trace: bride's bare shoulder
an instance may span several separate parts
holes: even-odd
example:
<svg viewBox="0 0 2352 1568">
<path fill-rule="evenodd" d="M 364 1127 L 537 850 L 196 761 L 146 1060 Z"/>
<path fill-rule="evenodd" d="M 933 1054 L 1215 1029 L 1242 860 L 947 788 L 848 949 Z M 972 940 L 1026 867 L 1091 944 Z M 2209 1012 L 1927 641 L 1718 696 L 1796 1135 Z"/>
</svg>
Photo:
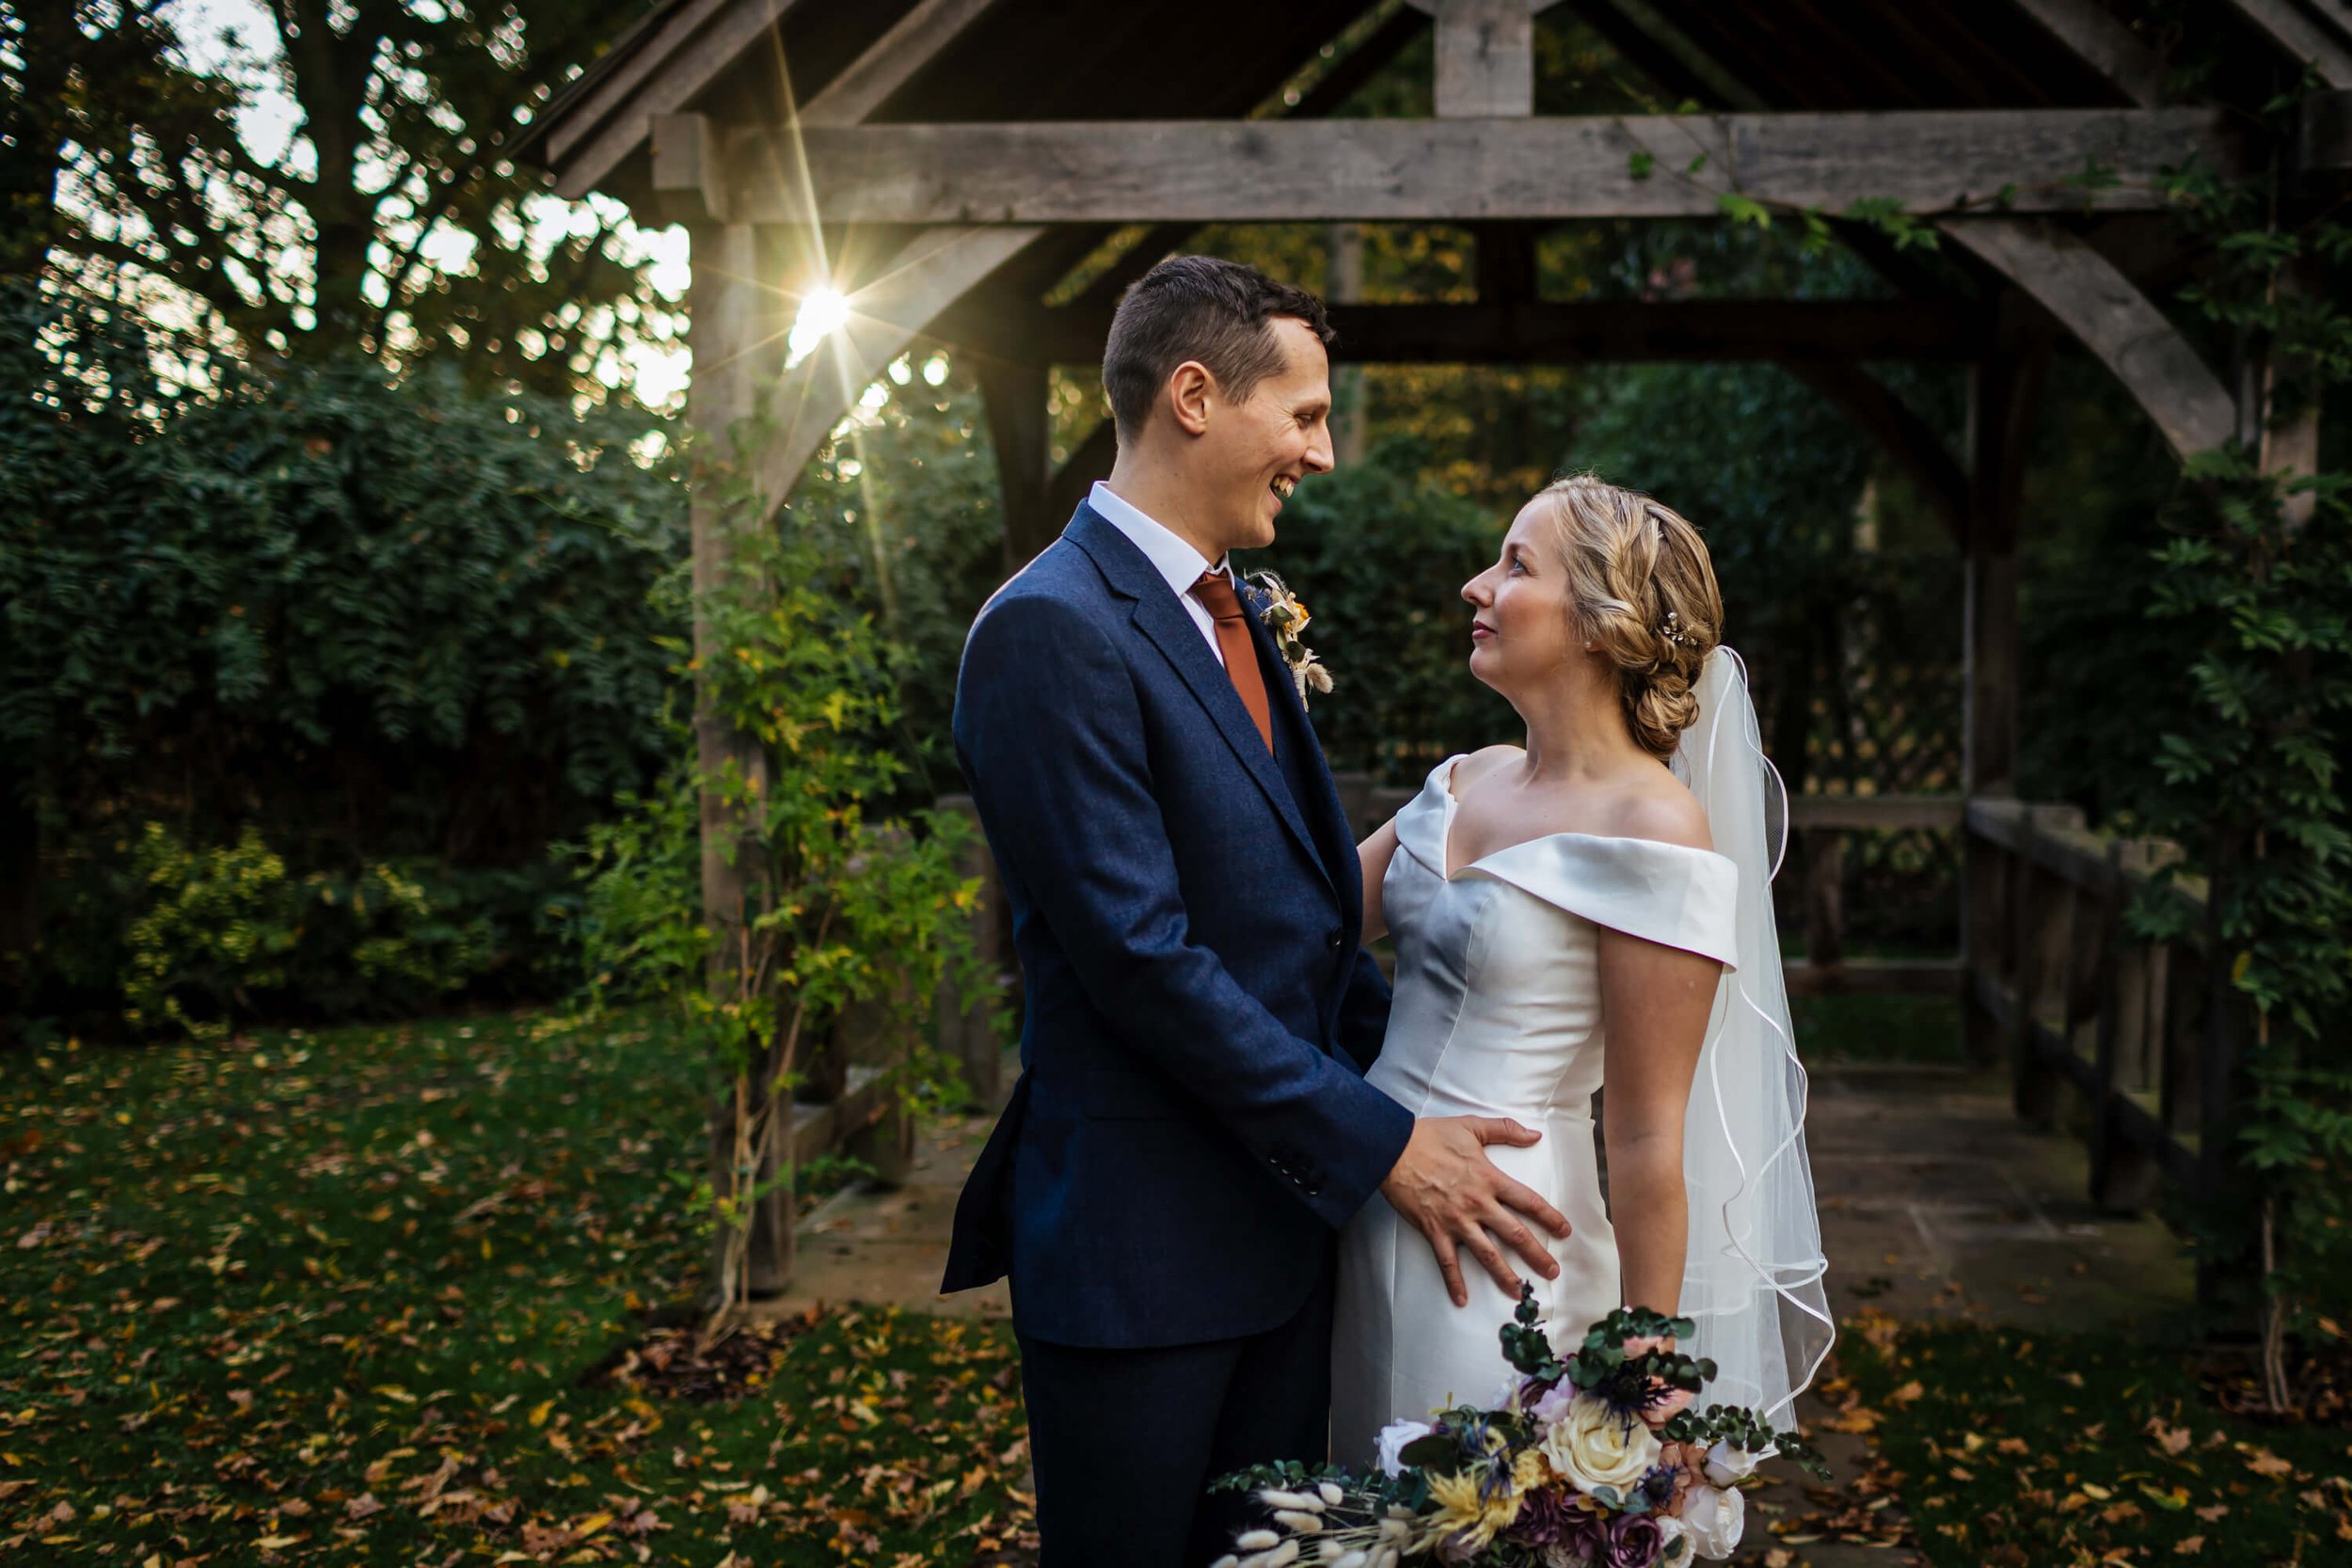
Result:
<svg viewBox="0 0 2352 1568">
<path fill-rule="evenodd" d="M 1653 840 L 1687 847 L 1711 851 L 1713 847 L 1706 812 L 1689 789 L 1669 773 L 1622 796 L 1616 803 L 1610 831 L 1617 836 Z"/>
<path fill-rule="evenodd" d="M 1452 776 L 1453 792 L 1458 796 L 1495 768 L 1525 755 L 1522 748 L 1505 743 L 1499 743 L 1464 755 L 1455 765 Z"/>
</svg>

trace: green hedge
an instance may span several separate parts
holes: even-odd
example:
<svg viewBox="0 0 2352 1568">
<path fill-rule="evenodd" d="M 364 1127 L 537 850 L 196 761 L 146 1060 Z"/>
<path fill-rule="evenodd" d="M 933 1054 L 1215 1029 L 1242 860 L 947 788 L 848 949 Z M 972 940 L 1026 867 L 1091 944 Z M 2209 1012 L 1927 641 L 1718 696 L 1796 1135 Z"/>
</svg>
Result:
<svg viewBox="0 0 2352 1568">
<path fill-rule="evenodd" d="M 415 892 L 411 913 L 469 929 L 466 959 L 435 960 L 435 995 L 454 973 L 478 990 L 528 993 L 546 984 L 542 916 L 565 887 L 545 847 L 592 821 L 616 791 L 644 784 L 660 760 L 670 656 L 655 640 L 683 627 L 679 598 L 648 594 L 683 556 L 683 501 L 651 415 L 574 411 L 537 396 L 471 396 L 450 372 L 427 366 L 396 384 L 366 361 L 278 371 L 202 360 L 192 387 L 164 372 L 178 346 L 132 323 L 14 291 L 0 294 L 0 858 L 10 897 L 0 935 L 17 1010 L 83 1028 L 122 1014 L 136 964 L 130 931 L 168 906 L 138 858 L 155 822 L 184 855 L 277 855 L 290 886 L 358 885 L 389 875 Z M 351 946 L 288 970 L 277 1002 L 292 1017 L 396 1011 L 416 1004 L 415 979 L 364 961 L 359 944 L 383 934 L 352 927 Z"/>
</svg>

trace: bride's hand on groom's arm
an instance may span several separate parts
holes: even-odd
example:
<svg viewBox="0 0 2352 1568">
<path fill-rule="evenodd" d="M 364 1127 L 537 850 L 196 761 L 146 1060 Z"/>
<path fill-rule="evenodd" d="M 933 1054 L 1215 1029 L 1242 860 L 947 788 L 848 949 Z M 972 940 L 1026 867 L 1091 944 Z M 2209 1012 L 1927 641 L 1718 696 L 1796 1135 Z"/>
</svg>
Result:
<svg viewBox="0 0 2352 1568">
<path fill-rule="evenodd" d="M 1502 1250 L 1506 1245 L 1545 1279 L 1559 1273 L 1542 1231 L 1565 1238 L 1570 1230 L 1566 1218 L 1533 1190 L 1502 1174 L 1484 1154 L 1490 1142 L 1528 1148 L 1540 1140 L 1541 1134 L 1505 1118 L 1459 1117 L 1418 1118 L 1404 1151 L 1380 1189 L 1393 1209 L 1422 1230 L 1435 1252 L 1454 1306 L 1468 1306 L 1469 1298 L 1460 1254 L 1468 1251 L 1515 1302 L 1522 1286 Z"/>
</svg>

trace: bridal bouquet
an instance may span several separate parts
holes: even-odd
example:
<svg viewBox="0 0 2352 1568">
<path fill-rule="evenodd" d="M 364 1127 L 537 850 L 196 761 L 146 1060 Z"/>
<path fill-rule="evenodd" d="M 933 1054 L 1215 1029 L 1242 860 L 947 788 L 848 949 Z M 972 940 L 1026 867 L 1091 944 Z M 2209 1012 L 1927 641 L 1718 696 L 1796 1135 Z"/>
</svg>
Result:
<svg viewBox="0 0 2352 1568">
<path fill-rule="evenodd" d="M 1491 1409 L 1467 1405 L 1434 1414 L 1432 1421 L 1399 1420 L 1380 1433 L 1379 1474 L 1360 1477 L 1332 1465 L 1311 1471 L 1296 1462 L 1254 1467 L 1216 1482 L 1221 1489 L 1252 1491 L 1271 1512 L 1270 1525 L 1245 1532 L 1216 1568 L 1389 1568 L 1418 1560 L 1485 1568 L 1643 1568 L 1731 1556 L 1742 1533 L 1744 1499 L 1739 1484 L 1761 1460 L 1779 1452 L 1823 1480 L 1828 1470 L 1809 1445 L 1740 1407 L 1692 1408 L 1693 1397 L 1716 1373 L 1713 1362 L 1665 1351 L 1664 1340 L 1690 1337 L 1695 1324 L 1638 1307 L 1614 1311 L 1593 1326 L 1567 1360 L 1556 1356 L 1539 1325 L 1531 1290 L 1501 1334 L 1504 1357 L 1515 1370 Z"/>
</svg>

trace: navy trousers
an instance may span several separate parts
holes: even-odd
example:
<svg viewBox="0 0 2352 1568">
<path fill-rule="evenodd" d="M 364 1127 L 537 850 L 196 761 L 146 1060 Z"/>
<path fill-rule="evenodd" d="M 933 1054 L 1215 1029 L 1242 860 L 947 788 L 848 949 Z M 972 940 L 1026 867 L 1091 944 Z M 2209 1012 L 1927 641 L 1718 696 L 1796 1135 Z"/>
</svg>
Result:
<svg viewBox="0 0 2352 1568">
<path fill-rule="evenodd" d="M 1232 1550 L 1232 1538 L 1264 1513 L 1246 1493 L 1206 1493 L 1211 1480 L 1254 1464 L 1288 1459 L 1318 1464 L 1327 1451 L 1330 1342 L 1336 1260 L 1328 1260 L 1305 1307 L 1288 1322 L 1260 1334 L 1191 1345 L 1138 1349 L 1082 1349 L 1021 1338 L 1022 1374 L 1035 1472 L 1042 1568 L 1203 1568 Z"/>
</svg>

